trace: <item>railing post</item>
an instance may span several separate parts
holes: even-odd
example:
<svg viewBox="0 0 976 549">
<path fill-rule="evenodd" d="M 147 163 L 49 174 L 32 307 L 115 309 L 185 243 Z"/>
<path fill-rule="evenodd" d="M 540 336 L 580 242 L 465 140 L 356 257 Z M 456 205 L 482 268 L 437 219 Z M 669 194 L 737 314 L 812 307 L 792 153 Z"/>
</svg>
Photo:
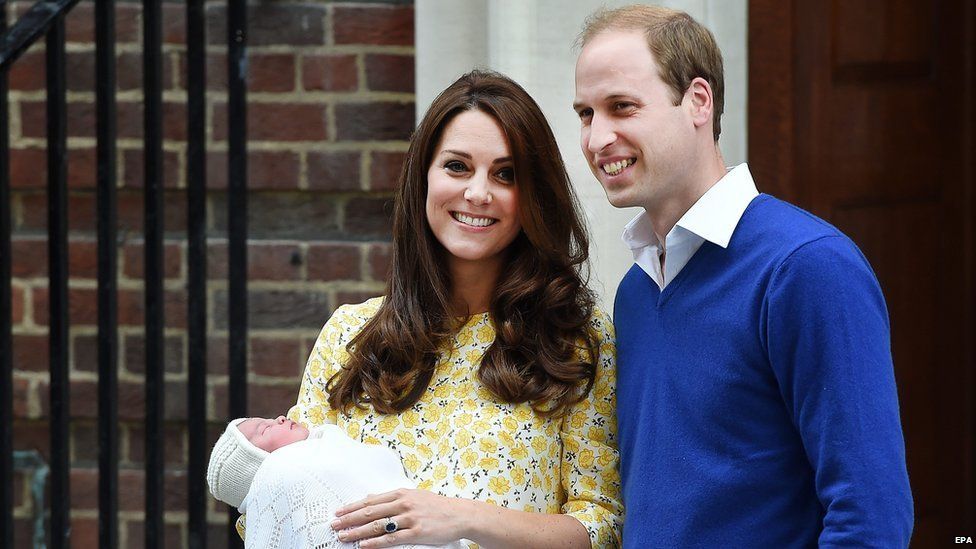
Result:
<svg viewBox="0 0 976 549">
<path fill-rule="evenodd" d="M 145 507 L 145 548 L 163 547 L 164 458 L 161 441 L 163 437 L 164 391 L 164 327 L 163 250 L 164 214 L 162 133 L 161 0 L 143 0 L 144 132 L 144 262 L 146 376 L 145 465 L 146 498 Z"/>
<path fill-rule="evenodd" d="M 58 15 L 51 26 L 46 36 L 47 92 L 48 218 L 49 330 L 50 390 L 51 480 L 51 544 L 54 549 L 70 546 L 69 491 L 70 468 L 69 451 L 69 392 L 68 347 L 69 341 L 67 245 L 67 193 L 65 53 L 64 15 Z"/>
<path fill-rule="evenodd" d="M 9 168 L 9 136 L 7 86 L 7 70 L 0 70 L 0 480 L 0 547 L 13 547 L 13 446 L 12 442 L 13 402 L 12 319 L 11 281 L 12 277 L 11 246 L 11 218 Z M 6 31 L 6 0 L 0 0 L 0 35 Z"/>
<path fill-rule="evenodd" d="M 118 464 L 119 460 L 117 395 L 118 384 L 117 259 L 116 147 L 115 56 L 115 0 L 95 0 L 96 49 L 97 157 L 98 298 L 98 388 L 99 544 L 101 549 L 114 549 L 118 547 Z"/>
<path fill-rule="evenodd" d="M 247 272 L 247 153 L 246 83 L 247 7 L 246 0 L 228 0 L 228 161 L 228 207 L 229 233 L 228 237 L 229 309 L 229 410 L 231 417 L 245 416 L 247 409 Z M 242 546 L 233 525 L 237 513 L 231 511 L 231 546 Z"/>
<path fill-rule="evenodd" d="M 188 421 L 188 540 L 191 549 L 203 549 L 207 547 L 207 507 L 208 495 L 206 481 L 207 455 L 207 397 L 206 390 L 207 368 L 207 309 L 206 188 L 206 73 L 205 9 L 203 0 L 187 0 L 187 126 L 188 130 L 187 159 L 187 272 L 188 392 L 188 417 L 197 421 Z"/>
</svg>

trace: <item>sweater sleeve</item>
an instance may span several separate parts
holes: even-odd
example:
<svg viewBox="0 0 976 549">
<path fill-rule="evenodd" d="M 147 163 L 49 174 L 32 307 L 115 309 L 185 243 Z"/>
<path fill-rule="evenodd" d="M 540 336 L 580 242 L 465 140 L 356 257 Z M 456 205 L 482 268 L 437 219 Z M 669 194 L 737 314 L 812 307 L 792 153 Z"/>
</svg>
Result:
<svg viewBox="0 0 976 549">
<path fill-rule="evenodd" d="M 887 309 L 878 283 L 864 256 L 847 238 L 839 235 L 820 238 L 798 248 L 774 272 L 768 289 L 764 325 L 769 358 L 787 409 L 800 435 L 807 457 L 813 468 L 816 492 L 825 512 L 820 547 L 907 547 L 913 527 L 913 503 L 906 469 L 905 454 L 891 354 Z"/>
<path fill-rule="evenodd" d="M 618 466 L 619 458 L 616 436 L 615 398 L 615 353 L 613 327 L 607 315 L 597 310 L 592 321 L 594 331 L 598 334 L 600 349 L 594 386 L 587 398 L 575 405 L 563 419 L 561 435 L 564 447 L 561 466 L 561 482 L 563 491 L 567 494 L 567 501 L 561 507 L 562 512 L 578 519 L 586 528 L 593 548 L 619 547 L 623 514 Z"/>
</svg>

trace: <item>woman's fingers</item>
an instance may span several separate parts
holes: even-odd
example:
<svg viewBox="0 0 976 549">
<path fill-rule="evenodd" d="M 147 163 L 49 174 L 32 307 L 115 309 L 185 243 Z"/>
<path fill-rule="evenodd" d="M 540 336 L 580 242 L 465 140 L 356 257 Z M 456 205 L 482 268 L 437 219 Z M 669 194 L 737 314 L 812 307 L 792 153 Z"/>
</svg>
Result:
<svg viewBox="0 0 976 549">
<path fill-rule="evenodd" d="M 337 535 L 342 542 L 351 542 L 373 538 L 386 537 L 386 539 L 397 539 L 402 538 L 404 530 L 408 529 L 409 525 L 403 517 L 383 517 L 369 522 L 359 527 L 337 531 Z M 391 518 L 396 522 L 397 529 L 392 532 L 388 531 L 388 526 Z"/>
<path fill-rule="evenodd" d="M 396 515 L 402 510 L 400 505 L 395 501 L 387 503 L 381 503 L 373 505 L 369 505 L 336 518 L 331 524 L 334 530 L 343 530 L 358 527 L 380 519 L 384 520 L 388 517 Z"/>
<path fill-rule="evenodd" d="M 347 514 L 364 508 L 371 505 L 390 502 L 395 500 L 404 494 L 404 490 L 402 489 L 392 491 L 373 495 L 369 495 L 364 499 L 339 508 L 335 513 L 338 518 Z"/>
</svg>

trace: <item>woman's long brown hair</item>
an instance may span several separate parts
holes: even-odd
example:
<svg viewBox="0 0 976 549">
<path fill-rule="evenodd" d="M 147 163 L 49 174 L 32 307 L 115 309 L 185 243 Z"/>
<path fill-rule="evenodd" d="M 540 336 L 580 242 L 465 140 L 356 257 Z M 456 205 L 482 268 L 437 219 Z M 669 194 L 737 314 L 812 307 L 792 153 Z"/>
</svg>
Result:
<svg viewBox="0 0 976 549">
<path fill-rule="evenodd" d="M 461 77 L 435 99 L 414 134 L 400 175 L 394 208 L 392 268 L 386 298 L 375 315 L 348 345 L 349 361 L 328 383 L 329 405 L 343 411 L 370 405 L 379 413 L 399 413 L 416 403 L 430 384 L 438 357 L 461 325 L 450 309 L 451 284 L 445 251 L 432 232 L 426 217 L 427 172 L 444 127 L 459 113 L 477 109 L 497 119 L 511 148 L 519 194 L 519 213 L 522 230 L 507 250 L 507 266 L 496 285 L 489 310 L 497 335 L 481 361 L 478 378 L 500 400 L 512 403 L 529 402 L 538 413 L 556 417 L 584 398 L 593 385 L 599 342 L 589 326 L 595 298 L 583 280 L 588 257 L 588 240 L 579 207 L 551 129 L 537 104 L 516 82 L 494 72 L 474 71 Z"/>
</svg>

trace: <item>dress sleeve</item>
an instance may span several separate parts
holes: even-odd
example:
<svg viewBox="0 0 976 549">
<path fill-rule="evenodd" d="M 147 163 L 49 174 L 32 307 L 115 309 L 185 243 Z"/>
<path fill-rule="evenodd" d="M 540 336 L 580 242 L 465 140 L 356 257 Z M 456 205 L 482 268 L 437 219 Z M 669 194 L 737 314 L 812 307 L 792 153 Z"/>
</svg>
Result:
<svg viewBox="0 0 976 549">
<path fill-rule="evenodd" d="M 814 470 L 816 493 L 825 512 L 820 547 L 855 546 L 906 547 L 912 531 L 913 511 L 891 354 L 887 311 L 880 287 L 865 259 L 849 240 L 840 236 L 817 239 L 794 252 L 774 273 L 768 292 L 764 325 L 770 362 L 780 387 L 781 395 L 799 433 L 809 461 Z"/>
<path fill-rule="evenodd" d="M 327 400 L 327 385 L 329 380 L 341 367 L 339 360 L 346 356 L 344 346 L 346 342 L 342 334 L 343 319 L 348 316 L 345 306 L 339 308 L 325 324 L 316 340 L 305 367 L 296 404 L 289 410 L 287 417 L 309 428 L 326 424 L 337 424 L 337 412 L 330 407 Z M 337 348 L 341 345 L 342 349 Z"/>
<path fill-rule="evenodd" d="M 590 324 L 599 339 L 599 353 L 595 382 L 589 395 L 571 409 L 562 421 L 561 434 L 564 448 L 561 466 L 561 484 L 568 498 L 561 511 L 578 519 L 586 528 L 593 548 L 620 547 L 623 513 L 618 465 L 619 459 L 616 427 L 615 406 L 616 357 L 613 327 L 607 314 L 597 310 Z"/>
</svg>

